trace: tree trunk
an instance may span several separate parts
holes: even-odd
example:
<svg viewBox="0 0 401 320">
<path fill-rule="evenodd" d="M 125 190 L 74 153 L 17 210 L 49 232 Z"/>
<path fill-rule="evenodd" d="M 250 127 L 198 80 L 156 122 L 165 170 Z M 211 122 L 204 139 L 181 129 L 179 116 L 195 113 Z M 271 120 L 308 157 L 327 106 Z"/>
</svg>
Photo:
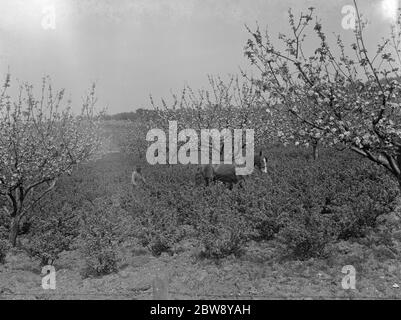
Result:
<svg viewBox="0 0 401 320">
<path fill-rule="evenodd" d="M 316 160 L 317 160 L 319 155 L 318 148 L 318 144 L 319 143 L 315 142 L 312 144 L 313 152 L 313 159 Z"/>
<path fill-rule="evenodd" d="M 399 186 L 399 190 L 401 195 L 401 176 L 398 176 L 397 179 Z"/>
<path fill-rule="evenodd" d="M 398 148 L 398 153 L 396 157 L 396 168 L 397 166 L 400 171 L 401 169 L 401 147 Z M 400 194 L 401 192 L 401 174 L 398 174 L 397 179 L 399 186 Z"/>
<path fill-rule="evenodd" d="M 10 244 L 14 247 L 16 246 L 19 227 L 20 217 L 17 216 L 12 218 L 10 227 L 9 238 Z"/>
</svg>

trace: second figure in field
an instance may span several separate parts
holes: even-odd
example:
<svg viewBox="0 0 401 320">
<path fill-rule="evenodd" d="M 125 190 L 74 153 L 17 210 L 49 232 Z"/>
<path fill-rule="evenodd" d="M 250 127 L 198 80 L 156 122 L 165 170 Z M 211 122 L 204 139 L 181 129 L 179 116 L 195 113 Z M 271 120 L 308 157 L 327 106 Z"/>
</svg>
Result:
<svg viewBox="0 0 401 320">
<path fill-rule="evenodd" d="M 132 172 L 131 182 L 134 188 L 137 187 L 138 187 L 142 184 L 146 184 L 146 181 L 142 174 L 142 168 L 140 167 L 134 167 L 133 174 Z"/>
</svg>

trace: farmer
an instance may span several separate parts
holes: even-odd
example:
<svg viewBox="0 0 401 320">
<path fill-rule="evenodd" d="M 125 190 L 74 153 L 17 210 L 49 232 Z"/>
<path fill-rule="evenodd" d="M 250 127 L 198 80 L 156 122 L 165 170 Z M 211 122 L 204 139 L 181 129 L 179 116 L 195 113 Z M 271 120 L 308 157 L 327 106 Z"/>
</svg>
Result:
<svg viewBox="0 0 401 320">
<path fill-rule="evenodd" d="M 132 182 L 133 187 L 138 187 L 141 182 L 145 184 L 146 182 L 144 178 L 141 173 L 142 171 L 141 167 L 134 167 L 134 171 L 133 171 L 131 179 L 131 184 Z"/>
</svg>

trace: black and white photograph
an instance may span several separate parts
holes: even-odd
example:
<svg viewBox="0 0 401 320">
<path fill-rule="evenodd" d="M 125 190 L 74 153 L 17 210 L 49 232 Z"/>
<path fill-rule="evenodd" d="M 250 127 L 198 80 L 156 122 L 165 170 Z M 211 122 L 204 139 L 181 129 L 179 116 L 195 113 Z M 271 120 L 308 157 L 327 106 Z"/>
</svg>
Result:
<svg viewBox="0 0 401 320">
<path fill-rule="evenodd" d="M 139 300 L 148 304 L 147 315 L 180 317 L 200 315 L 252 317 L 254 300 L 401 300 L 401 0 L 0 0 L 0 300 Z M 174 301 L 192 300 L 192 308 L 178 307 Z"/>
</svg>

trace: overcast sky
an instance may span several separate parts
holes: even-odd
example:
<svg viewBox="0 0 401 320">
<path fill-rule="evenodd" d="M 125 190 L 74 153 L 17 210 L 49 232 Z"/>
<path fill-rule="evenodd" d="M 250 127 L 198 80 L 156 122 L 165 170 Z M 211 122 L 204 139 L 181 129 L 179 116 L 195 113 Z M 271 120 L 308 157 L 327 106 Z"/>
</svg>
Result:
<svg viewBox="0 0 401 320">
<path fill-rule="evenodd" d="M 38 85 L 43 75 L 50 75 L 57 87 L 66 88 L 78 110 L 82 95 L 94 80 L 98 85 L 99 106 L 108 106 L 109 113 L 129 111 L 142 107 L 149 107 L 149 93 L 157 99 L 169 95 L 170 90 L 179 91 L 186 82 L 194 88 L 207 86 L 207 74 L 222 75 L 239 72 L 239 67 L 247 70 L 248 62 L 243 55 L 243 48 L 248 36 L 243 23 L 254 26 L 257 20 L 261 26 L 268 25 L 274 39 L 279 32 L 286 32 L 288 27 L 287 11 L 290 6 L 296 13 L 313 5 L 326 30 L 340 34 L 345 38 L 349 38 L 353 32 L 342 29 L 341 22 L 343 18 L 341 11 L 344 5 L 352 4 L 351 0 L 155 0 L 0 0 L 0 70 L 3 75 L 10 68 L 12 77 Z M 371 22 L 365 34 L 370 46 L 375 46 L 379 39 L 388 34 L 396 0 L 360 0 L 360 9 Z M 43 10 L 52 5 L 55 10 L 55 29 L 45 29 L 42 24 L 45 14 Z"/>
</svg>

